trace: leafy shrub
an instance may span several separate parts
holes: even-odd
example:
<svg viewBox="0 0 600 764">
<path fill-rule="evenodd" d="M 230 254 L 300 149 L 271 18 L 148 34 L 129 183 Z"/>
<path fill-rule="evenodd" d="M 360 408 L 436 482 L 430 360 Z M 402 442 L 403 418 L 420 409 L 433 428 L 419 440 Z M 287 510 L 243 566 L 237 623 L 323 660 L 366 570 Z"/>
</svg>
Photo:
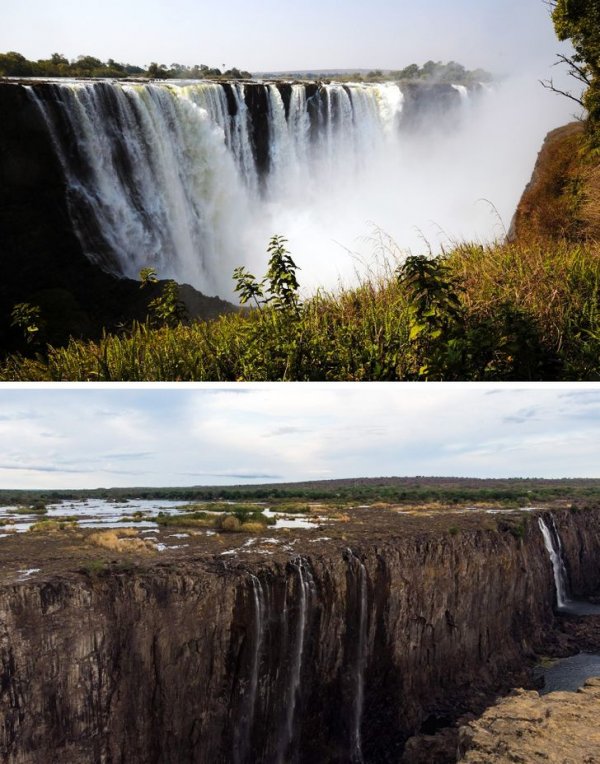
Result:
<svg viewBox="0 0 600 764">
<path fill-rule="evenodd" d="M 600 375 L 600 308 L 598 301 L 600 260 L 598 248 L 561 242 L 515 243 L 488 246 L 461 244 L 440 258 L 414 258 L 398 269 L 333 295 L 320 292 L 302 303 L 296 293 L 295 266 L 278 238 L 276 245 L 278 273 L 270 271 L 261 282 L 237 270 L 237 279 L 249 300 L 256 298 L 256 309 L 220 317 L 213 321 L 153 328 L 150 324 L 136 324 L 124 334 L 104 336 L 99 342 L 70 341 L 66 347 L 49 347 L 34 358 L 10 356 L 0 370 L 1 380 L 124 380 L 212 380 L 507 380 L 598 379 Z"/>
<path fill-rule="evenodd" d="M 218 526 L 222 531 L 231 532 L 236 532 L 241 530 L 242 524 L 240 520 L 236 516 L 232 515 L 223 515 L 219 520 Z"/>
</svg>

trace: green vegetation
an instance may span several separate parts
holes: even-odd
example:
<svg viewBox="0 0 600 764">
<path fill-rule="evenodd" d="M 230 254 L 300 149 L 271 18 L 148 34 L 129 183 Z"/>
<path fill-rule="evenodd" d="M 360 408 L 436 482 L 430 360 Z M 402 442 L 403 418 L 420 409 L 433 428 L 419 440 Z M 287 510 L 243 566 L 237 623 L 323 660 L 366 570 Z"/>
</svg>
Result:
<svg viewBox="0 0 600 764">
<path fill-rule="evenodd" d="M 14 510 L 14 514 L 21 515 L 43 515 L 47 514 L 47 509 L 43 501 L 35 501 L 32 505 L 28 506 L 22 506 L 18 507 Z"/>
<path fill-rule="evenodd" d="M 412 64 L 400 70 L 391 71 L 385 75 L 385 79 L 419 81 L 469 85 L 492 81 L 493 77 L 490 73 L 482 69 L 469 71 L 462 65 L 453 61 L 446 63 L 429 60 L 421 67 L 416 64 Z M 371 72 L 367 74 L 367 79 L 373 79 L 377 72 Z"/>
<path fill-rule="evenodd" d="M 47 532 L 67 530 L 73 529 L 77 527 L 77 520 L 57 519 L 44 519 L 32 524 L 29 528 L 29 532 Z"/>
<path fill-rule="evenodd" d="M 164 283 L 161 293 L 148 303 L 149 315 L 148 320 L 151 326 L 168 326 L 172 327 L 187 320 L 188 314 L 185 305 L 179 298 L 179 286 L 175 281 L 169 280 Z M 159 280 L 155 269 L 147 267 L 140 270 L 140 288 L 144 288 L 150 284 L 156 284 Z"/>
<path fill-rule="evenodd" d="M 209 511 L 186 511 L 182 514 L 173 514 L 161 512 L 153 519 L 159 526 L 168 527 L 200 527 L 209 528 L 223 532 L 247 532 L 254 533 L 263 531 L 270 525 L 275 525 L 275 519 L 265 517 L 260 510 L 244 508 L 240 506 L 234 510 L 229 506 L 230 512 L 211 517 Z"/>
<path fill-rule="evenodd" d="M 600 2 L 596 0 L 549 0 L 548 4 L 552 9 L 552 18 L 557 36 L 562 41 L 570 40 L 575 51 L 572 56 L 558 55 L 559 61 L 567 65 L 569 74 L 577 81 L 579 88 L 583 85 L 584 91 L 582 95 L 558 89 L 551 80 L 543 84 L 551 89 L 582 105 L 587 112 L 587 124 L 592 149 L 600 149 Z"/>
<path fill-rule="evenodd" d="M 493 245 L 461 244 L 437 258 L 409 257 L 399 266 L 400 256 L 391 249 L 384 274 L 333 295 L 319 292 L 302 303 L 299 296 L 296 268 L 281 237 L 274 237 L 270 245 L 271 258 L 267 275 L 260 281 L 243 269 L 235 271 L 236 287 L 242 300 L 256 307 L 208 322 L 180 323 L 167 314 L 157 329 L 155 318 L 119 334 L 107 334 L 98 342 L 71 340 L 66 347 L 49 347 L 31 357 L 17 355 L 6 358 L 0 370 L 0 380 L 150 381 L 155 380 L 542 380 L 564 379 L 591 380 L 600 378 L 600 260 L 597 246 L 563 241 L 497 244 Z"/>
<path fill-rule="evenodd" d="M 179 507 L 178 511 L 189 513 L 196 513 L 225 512 L 234 513 L 238 512 L 243 513 L 252 513 L 262 511 L 254 504 L 241 504 L 216 501 L 217 502 L 204 503 L 200 504 L 194 503 Z"/>
<path fill-rule="evenodd" d="M 498 520 L 498 530 L 509 533 L 519 540 L 523 539 L 525 535 L 527 527 L 527 517 L 510 517 L 506 516 Z"/>
<path fill-rule="evenodd" d="M 347 71 L 327 71 L 326 75 L 321 71 L 291 71 L 275 75 L 267 74 L 269 78 L 279 78 L 314 81 L 318 80 L 322 81 L 365 82 L 400 81 L 414 81 L 428 83 L 460 84 L 470 86 L 493 81 L 493 75 L 482 69 L 468 70 L 462 65 L 453 61 L 446 63 L 429 60 L 422 67 L 414 63 L 401 69 L 395 70 L 385 70 L 377 69 L 366 72 L 362 71 L 351 72 Z"/>
<path fill-rule="evenodd" d="M 122 63 L 110 58 L 105 62 L 93 56 L 81 55 L 71 61 L 59 53 L 54 53 L 47 59 L 29 60 L 18 52 L 11 51 L 0 54 L 0 77 L 54 77 L 101 78 L 146 78 L 155 80 L 176 79 L 198 80 L 203 79 L 252 79 L 252 73 L 235 67 L 225 69 L 199 64 L 188 66 L 179 63 L 161 64 L 154 62 L 145 67 Z M 369 72 L 343 72 L 327 75 L 338 81 L 396 81 L 400 80 L 470 85 L 492 81 L 492 75 L 482 69 L 469 71 L 462 65 L 453 61 L 446 63 L 429 61 L 422 66 L 412 64 L 400 70 L 373 70 Z M 314 80 L 323 80 L 322 72 L 290 72 L 274 77 Z"/>
<path fill-rule="evenodd" d="M 241 71 L 235 67 L 225 71 L 202 64 L 189 67 L 175 63 L 169 67 L 163 64 L 151 63 L 147 68 L 116 62 L 112 58 L 105 62 L 92 56 L 80 56 L 70 62 L 63 54 L 53 53 L 50 58 L 31 61 L 18 52 L 12 51 L 0 55 L 0 76 L 15 77 L 66 77 L 89 78 L 138 78 L 163 79 L 201 79 L 222 77 L 228 79 L 250 79 L 252 75 L 246 71 Z"/>
<path fill-rule="evenodd" d="M 389 477 L 315 481 L 297 483 L 226 486 L 203 486 L 148 488 L 135 487 L 87 490 L 21 491 L 0 489 L 0 502 L 3 506 L 30 504 L 39 499 L 48 502 L 103 499 L 120 503 L 127 499 L 181 500 L 192 503 L 209 502 L 267 502 L 279 509 L 288 502 L 300 503 L 313 502 L 326 503 L 328 508 L 337 508 L 359 504 L 372 505 L 376 503 L 411 505 L 434 503 L 449 505 L 463 505 L 488 504 L 509 508 L 535 506 L 557 501 L 585 510 L 587 506 L 595 506 L 600 500 L 600 480 L 584 479 L 545 480 L 531 479 L 481 479 L 430 477 Z M 211 520 L 210 514 L 203 505 L 200 514 Z M 241 504 L 242 508 L 257 511 L 256 505 Z M 225 513 L 231 511 L 231 504 L 223 504 Z"/>
<path fill-rule="evenodd" d="M 64 55 L 57 53 L 52 54 L 50 58 L 31 61 L 18 52 L 10 51 L 0 55 L 0 76 L 37 77 L 122 77 L 140 76 L 144 74 L 144 68 L 128 64 L 122 64 L 109 59 L 106 63 L 92 56 L 79 56 L 76 60 L 69 61 Z"/>
<path fill-rule="evenodd" d="M 96 559 L 90 561 L 83 566 L 80 571 L 85 574 L 92 577 L 99 575 L 107 570 L 107 563 L 103 560 Z"/>
</svg>

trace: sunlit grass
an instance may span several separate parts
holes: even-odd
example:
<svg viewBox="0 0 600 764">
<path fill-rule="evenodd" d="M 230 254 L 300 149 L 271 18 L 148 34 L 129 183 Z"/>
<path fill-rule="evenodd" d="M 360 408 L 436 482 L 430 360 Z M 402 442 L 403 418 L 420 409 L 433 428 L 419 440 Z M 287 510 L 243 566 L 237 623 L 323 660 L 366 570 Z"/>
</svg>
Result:
<svg viewBox="0 0 600 764">
<path fill-rule="evenodd" d="M 343 288 L 334 293 L 319 291 L 307 300 L 297 320 L 270 308 L 228 315 L 213 321 L 156 329 L 141 323 L 121 335 L 105 335 L 99 342 L 72 341 L 65 347 L 51 347 L 34 359 L 17 356 L 7 358 L 0 371 L 0 380 L 150 381 L 189 380 L 207 381 L 314 380 L 397 380 L 421 378 L 419 370 L 428 359 L 418 358 L 411 337 L 410 301 L 405 289 L 395 276 L 393 261 L 352 288 Z M 477 358 L 446 372 L 437 370 L 431 379 L 597 379 L 600 371 L 600 331 L 599 310 L 600 257 L 598 247 L 555 242 L 526 244 L 456 244 L 444 260 L 457 281 L 457 291 L 465 317 L 469 344 L 479 352 Z"/>
</svg>

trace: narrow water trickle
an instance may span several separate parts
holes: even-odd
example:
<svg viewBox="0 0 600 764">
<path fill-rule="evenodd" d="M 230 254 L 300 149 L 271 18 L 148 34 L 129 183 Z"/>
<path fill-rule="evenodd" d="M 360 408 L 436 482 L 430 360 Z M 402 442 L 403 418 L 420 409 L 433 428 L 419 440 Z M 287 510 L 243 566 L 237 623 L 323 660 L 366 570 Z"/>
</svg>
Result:
<svg viewBox="0 0 600 764">
<path fill-rule="evenodd" d="M 350 563 L 356 583 L 358 608 L 357 617 L 357 640 L 355 664 L 353 669 L 354 689 L 352 711 L 351 742 L 351 761 L 355 764 L 360 764 L 364 761 L 362 749 L 362 736 L 361 732 L 364 703 L 364 684 L 367 659 L 367 572 L 363 563 L 352 551 L 348 550 Z"/>
</svg>

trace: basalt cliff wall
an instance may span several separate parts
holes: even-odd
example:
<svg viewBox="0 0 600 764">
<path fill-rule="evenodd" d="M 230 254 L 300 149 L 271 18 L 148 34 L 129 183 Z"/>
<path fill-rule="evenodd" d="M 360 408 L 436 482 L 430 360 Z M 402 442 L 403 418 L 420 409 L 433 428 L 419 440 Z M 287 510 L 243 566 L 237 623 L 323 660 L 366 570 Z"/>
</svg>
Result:
<svg viewBox="0 0 600 764">
<path fill-rule="evenodd" d="M 471 693 L 499 687 L 552 637 L 554 592 L 553 573 L 536 518 L 531 514 L 524 522 L 482 521 L 482 527 L 369 537 L 365 526 L 364 541 L 347 548 L 338 541 L 318 539 L 263 558 L 239 555 L 194 557 L 174 563 L 167 561 L 93 575 L 75 570 L 29 582 L 6 584 L 0 588 L 0 760 L 12 764 L 40 764 L 47 761 L 184 764 L 188 762 L 398 762 L 407 738 L 441 717 L 458 713 Z M 575 586 L 584 594 L 599 585 L 600 511 L 555 513 Z"/>
<path fill-rule="evenodd" d="M 0 349 L 13 349 L 19 345 L 20 332 L 11 328 L 10 312 L 15 304 L 25 302 L 40 306 L 47 329 L 45 339 L 55 344 L 65 343 L 69 336 L 99 337 L 103 328 L 114 329 L 134 319 L 143 320 L 148 312 L 148 303 L 160 293 L 161 285 L 150 285 L 142 291 L 135 280 L 116 277 L 93 264 L 86 256 L 74 230 L 68 207 L 68 188 L 52 139 L 41 113 L 23 85 L 0 83 L 0 255 L 2 259 L 3 276 L 0 282 Z M 209 318 L 232 310 L 233 306 L 217 298 L 207 297 L 186 285 L 181 296 L 192 314 Z"/>
</svg>

